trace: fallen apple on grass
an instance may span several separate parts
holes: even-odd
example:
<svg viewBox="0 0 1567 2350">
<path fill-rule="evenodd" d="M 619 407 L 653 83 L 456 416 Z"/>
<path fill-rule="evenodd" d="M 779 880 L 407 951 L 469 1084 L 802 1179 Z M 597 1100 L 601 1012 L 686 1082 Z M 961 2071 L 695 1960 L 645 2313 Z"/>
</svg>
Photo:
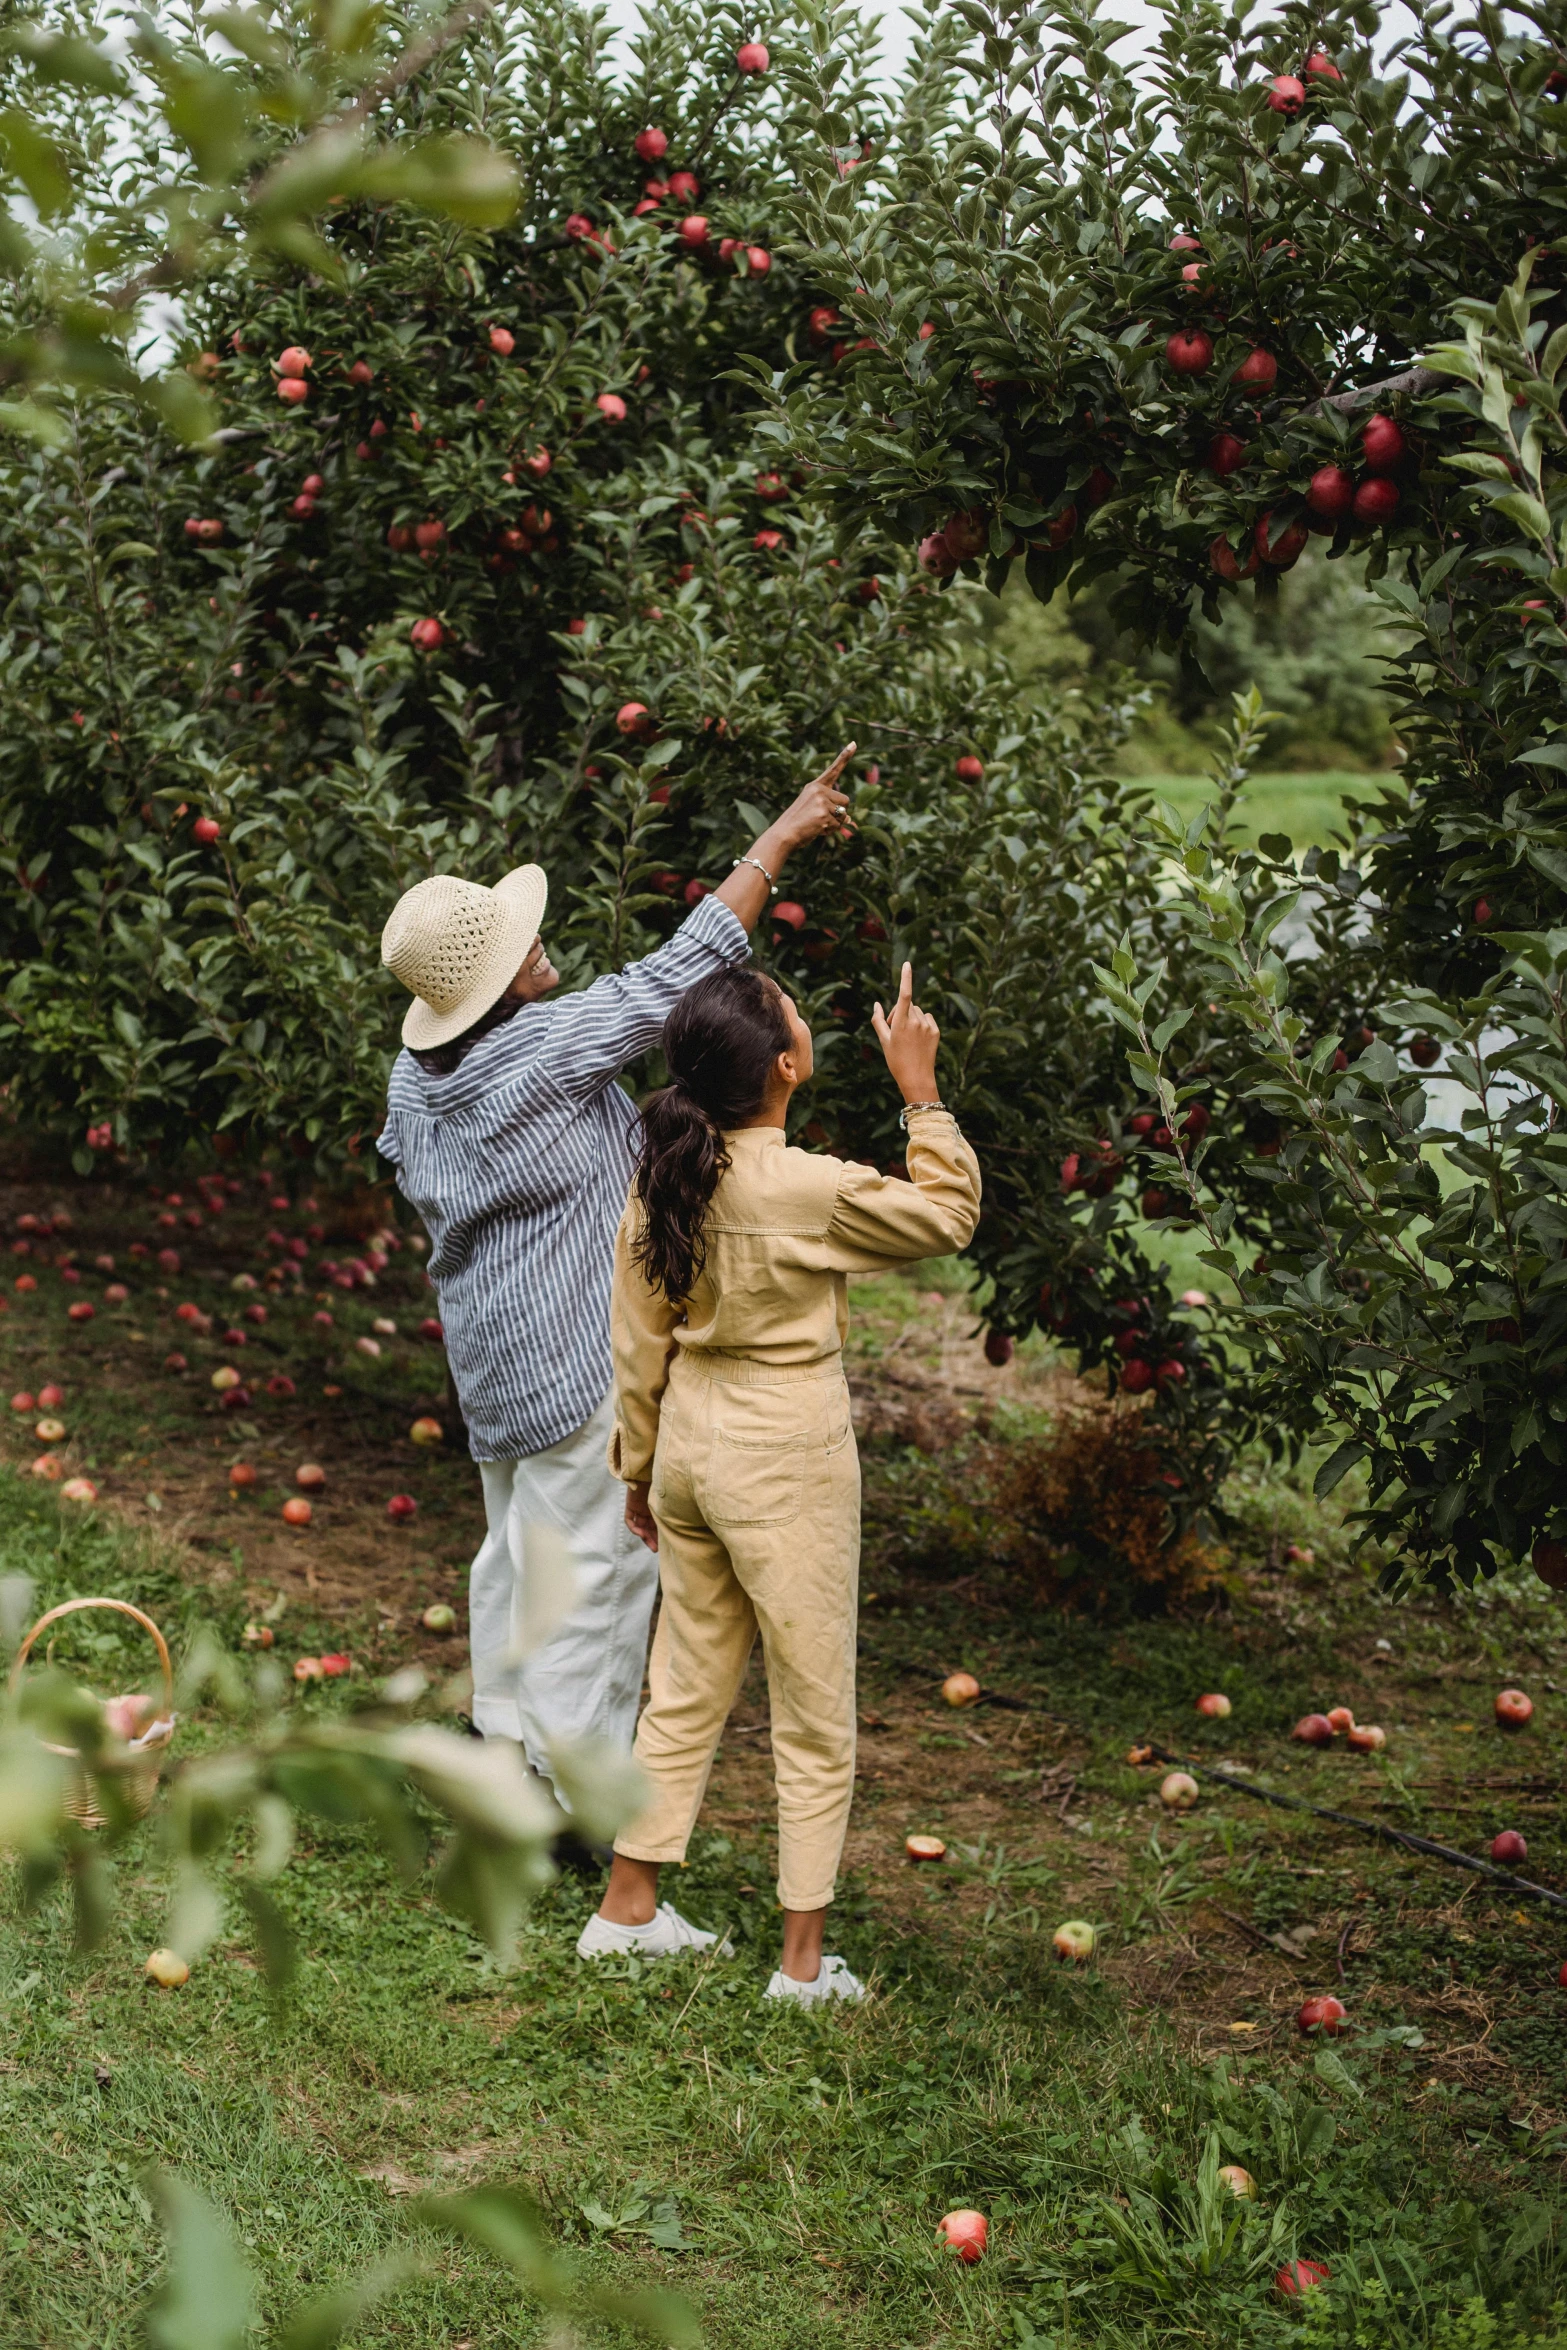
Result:
<svg viewBox="0 0 1567 2350">
<path fill-rule="evenodd" d="M 188 1982 L 191 1970 L 187 1962 L 176 1953 L 167 1949 L 158 1949 L 151 1953 L 145 1962 L 144 1973 L 147 1979 L 162 1989 L 172 1989 L 181 1987 Z"/>
<path fill-rule="evenodd" d="M 1190 1810 L 1199 1798 L 1198 1782 L 1187 1772 L 1176 1770 L 1166 1774 L 1160 1784 L 1159 1794 L 1162 1804 L 1169 1810 Z"/>
<path fill-rule="evenodd" d="M 435 1446 L 443 1443 L 444 1431 L 441 1423 L 432 1417 L 421 1417 L 412 1424 L 409 1432 L 411 1441 L 417 1445 L 426 1446 Z"/>
<path fill-rule="evenodd" d="M 1292 1740 L 1319 1747 L 1331 1744 L 1336 1734 L 1329 1718 L 1321 1713 L 1312 1713 L 1304 1716 L 1297 1722 L 1291 1734 Z"/>
<path fill-rule="evenodd" d="M 98 1498 L 98 1489 L 92 1480 L 83 1475 L 67 1479 L 61 1486 L 61 1499 L 78 1504 L 94 1504 Z"/>
<path fill-rule="evenodd" d="M 1074 1919 L 1065 1922 L 1056 1928 L 1052 1938 L 1052 1945 L 1057 1957 L 1074 1964 L 1086 1963 L 1093 1955 L 1096 1948 L 1097 1936 L 1095 1928 L 1087 1921 Z"/>
<path fill-rule="evenodd" d="M 210 1386 L 220 1395 L 229 1392 L 242 1384 L 242 1376 L 236 1368 L 230 1365 L 224 1365 L 215 1370 L 210 1376 Z"/>
<path fill-rule="evenodd" d="M 957 1708 L 967 1707 L 977 1701 L 981 1694 L 981 1685 L 973 1675 L 961 1670 L 947 1676 L 942 1684 L 941 1694 L 948 1705 Z"/>
<path fill-rule="evenodd" d="M 47 1444 L 56 1444 L 64 1441 L 67 1432 L 64 1423 L 53 1417 L 44 1417 L 39 1419 L 35 1425 L 34 1434 L 39 1442 Z"/>
<path fill-rule="evenodd" d="M 269 1650 L 275 1643 L 275 1633 L 273 1627 L 265 1622 L 252 1619 L 243 1628 L 242 1639 L 244 1645 Z"/>
<path fill-rule="evenodd" d="M 1524 1862 L 1527 1858 L 1527 1842 L 1521 1833 L 1510 1829 L 1499 1832 L 1490 1845 L 1490 1856 L 1493 1862 L 1510 1867 Z"/>
<path fill-rule="evenodd" d="M 443 1637 L 450 1635 L 456 1628 L 457 1619 L 455 1609 L 444 1601 L 430 1604 L 422 1613 L 420 1621 L 423 1628 L 430 1633 Z"/>
<path fill-rule="evenodd" d="M 304 1683 L 322 1680 L 325 1676 L 321 1659 L 316 1656 L 301 1656 L 295 1660 L 293 1667 L 293 1676 L 297 1682 Z"/>
<path fill-rule="evenodd" d="M 1521 1731 L 1528 1726 L 1534 1710 L 1532 1700 L 1521 1690 L 1509 1687 L 1498 1692 L 1494 1704 L 1494 1713 L 1498 1727 L 1509 1732 Z"/>
<path fill-rule="evenodd" d="M 1386 1733 L 1380 1726 L 1372 1724 L 1362 1725 L 1351 1725 L 1346 1735 L 1346 1742 L 1351 1750 L 1363 1753 L 1380 1752 L 1386 1744 Z"/>
<path fill-rule="evenodd" d="M 1330 1727 L 1335 1734 L 1345 1734 L 1354 1727 L 1354 1717 L 1352 1709 L 1342 1706 L 1338 1706 L 1329 1710 L 1326 1717 Z"/>
<path fill-rule="evenodd" d="M 282 1506 L 281 1514 L 286 1524 L 295 1527 L 305 1527 L 311 1523 L 313 1513 L 310 1502 L 298 1496 L 289 1498 Z"/>
<path fill-rule="evenodd" d="M 1232 1704 L 1230 1698 L 1222 1692 L 1204 1693 L 1196 1700 L 1195 1709 L 1201 1717 L 1220 1720 L 1229 1718 L 1232 1712 Z"/>
<path fill-rule="evenodd" d="M 322 1675 L 327 1678 L 340 1677 L 351 1672 L 351 1657 L 345 1652 L 324 1652 L 319 1660 Z"/>
<path fill-rule="evenodd" d="M 387 1502 L 387 1516 L 393 1523 L 404 1524 L 411 1522 L 417 1513 L 418 1504 L 415 1498 L 406 1494 L 394 1494 Z"/>
<path fill-rule="evenodd" d="M 11 1397 L 10 1407 L 13 1412 L 20 1414 L 31 1414 L 37 1406 L 37 1399 L 28 1391 L 19 1391 Z"/>
<path fill-rule="evenodd" d="M 1285 2265 L 1275 2274 L 1274 2285 L 1282 2297 L 1291 2298 L 1305 2295 L 1319 2288 L 1331 2279 L 1332 2272 L 1326 2264 L 1307 2258 L 1294 2261 Z"/>
<path fill-rule="evenodd" d="M 909 1834 L 905 1840 L 905 1856 L 916 1863 L 940 1862 L 946 1858 L 946 1846 L 942 1840 L 934 1836 L 922 1834 Z"/>
<path fill-rule="evenodd" d="M 1235 2197 L 1242 2200 L 1256 2200 L 1258 2192 L 1256 2180 L 1245 2168 L 1237 2164 L 1226 2164 L 1219 2168 L 1216 2175 Z"/>
<path fill-rule="evenodd" d="M 63 1387 L 55 1383 L 46 1383 L 39 1391 L 37 1400 L 39 1409 L 44 1412 L 54 1412 L 63 1407 L 66 1401 L 66 1395 Z"/>
<path fill-rule="evenodd" d="M 296 1469 L 295 1478 L 296 1485 L 303 1491 L 321 1491 L 326 1483 L 326 1472 L 317 1463 L 307 1462 L 302 1464 Z"/>
<path fill-rule="evenodd" d="M 64 1466 L 58 1455 L 51 1453 L 46 1453 L 35 1458 L 31 1465 L 31 1474 L 45 1481 L 58 1482 L 64 1477 Z"/>
<path fill-rule="evenodd" d="M 1319 1995 L 1306 1999 L 1296 2013 L 1296 2028 L 1304 2037 L 1319 2033 L 1329 2037 L 1337 2037 L 1350 2028 L 1347 2009 L 1334 1995 Z"/>
<path fill-rule="evenodd" d="M 938 2225 L 938 2234 L 966 2266 L 977 2263 L 985 2252 L 988 2239 L 988 2221 L 983 2213 L 971 2209 L 958 2209 L 945 2214 Z"/>
</svg>

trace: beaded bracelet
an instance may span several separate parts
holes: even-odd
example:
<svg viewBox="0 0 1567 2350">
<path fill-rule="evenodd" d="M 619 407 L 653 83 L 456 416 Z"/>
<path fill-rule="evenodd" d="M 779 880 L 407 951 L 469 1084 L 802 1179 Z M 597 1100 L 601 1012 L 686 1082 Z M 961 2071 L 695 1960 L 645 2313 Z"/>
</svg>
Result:
<svg viewBox="0 0 1567 2350">
<path fill-rule="evenodd" d="M 749 865 L 762 874 L 769 885 L 772 897 L 776 897 L 778 893 L 778 885 L 774 877 L 761 861 L 754 856 L 746 855 L 733 860 L 732 870 L 744 865 Z"/>
</svg>

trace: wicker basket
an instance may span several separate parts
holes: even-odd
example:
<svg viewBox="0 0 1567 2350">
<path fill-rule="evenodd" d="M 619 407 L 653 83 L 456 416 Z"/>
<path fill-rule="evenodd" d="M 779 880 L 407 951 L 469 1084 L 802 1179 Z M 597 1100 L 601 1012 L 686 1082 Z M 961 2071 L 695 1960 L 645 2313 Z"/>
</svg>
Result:
<svg viewBox="0 0 1567 2350">
<path fill-rule="evenodd" d="M 163 1754 L 171 1742 L 175 1724 L 172 1665 L 166 1640 L 152 1619 L 131 1604 L 111 1598 L 83 1598 L 64 1603 L 45 1613 L 29 1630 L 18 1649 L 10 1677 L 10 1690 L 16 1690 L 29 1656 L 40 1635 L 59 1620 L 87 1609 L 105 1609 L 129 1617 L 147 1632 L 156 1646 L 162 1677 L 162 1697 L 155 1720 L 137 1738 L 127 1743 L 121 1753 L 104 1757 L 91 1772 L 84 1766 L 79 1750 L 50 1743 L 48 1750 L 77 1764 L 68 1782 L 65 1806 L 69 1817 L 86 1829 L 107 1825 L 110 1816 L 101 1805 L 96 1780 L 113 1776 L 119 1787 L 121 1809 L 135 1819 L 149 1811 L 159 1779 Z"/>
</svg>

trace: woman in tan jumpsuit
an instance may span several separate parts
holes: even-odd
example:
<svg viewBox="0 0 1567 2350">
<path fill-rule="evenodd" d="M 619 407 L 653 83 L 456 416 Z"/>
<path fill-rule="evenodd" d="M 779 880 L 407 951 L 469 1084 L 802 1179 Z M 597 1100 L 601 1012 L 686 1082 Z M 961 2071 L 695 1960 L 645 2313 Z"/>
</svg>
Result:
<svg viewBox="0 0 1567 2350">
<path fill-rule="evenodd" d="M 728 970 L 696 985 L 668 1019 L 664 1042 L 672 1083 L 644 1109 L 637 1175 L 618 1239 L 611 1313 L 617 1397 L 611 1464 L 628 1485 L 627 1523 L 660 1552 L 662 1605 L 635 1751 L 654 1789 L 647 1808 L 618 1839 L 606 1898 L 577 1945 L 582 1955 L 656 1954 L 713 1942 L 656 1897 L 659 1864 L 683 1859 L 724 1724 L 759 1632 L 767 1671 L 778 1808 L 784 1954 L 766 1995 L 808 2001 L 861 1993 L 841 1959 L 823 1956 L 823 1934 L 853 1796 L 860 1479 L 841 1352 L 847 1328 L 846 1277 L 962 1248 L 978 1223 L 978 1162 L 936 1092 L 937 1023 L 914 1006 L 909 965 L 890 1019 L 877 1004 L 874 1028 L 905 1101 L 908 1181 L 787 1145 L 784 1125 L 793 1091 L 812 1074 L 812 1038 L 789 997 L 756 971 Z"/>
</svg>

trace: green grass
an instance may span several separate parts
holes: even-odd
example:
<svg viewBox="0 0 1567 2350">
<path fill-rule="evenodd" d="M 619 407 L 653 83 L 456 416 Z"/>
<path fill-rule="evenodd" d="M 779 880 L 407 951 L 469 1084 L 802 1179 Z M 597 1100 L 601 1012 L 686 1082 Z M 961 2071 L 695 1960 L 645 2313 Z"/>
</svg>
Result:
<svg viewBox="0 0 1567 2350">
<path fill-rule="evenodd" d="M 1308 2338 L 1268 2282 L 1288 2254 L 1325 2256 L 1336 2280 L 1311 2342 L 1462 2350 L 1567 2343 L 1555 2303 L 1567 2020 L 1549 1919 L 1350 1837 L 1217 1791 L 1185 1819 L 1165 1820 L 1124 1750 L 1140 1734 L 1256 1761 L 1267 1777 L 1473 1841 L 1490 1816 L 1465 1793 L 1464 1771 L 1559 1775 L 1567 1738 L 1543 1717 L 1527 1749 L 1469 1732 L 1504 1672 L 1546 1687 L 1567 1653 L 1551 1614 L 1524 1593 L 1457 1612 L 1431 1603 L 1395 1611 L 1343 1565 L 1343 1533 L 1291 1483 L 1254 1474 L 1236 1485 L 1238 1555 L 1264 1560 L 1284 1537 L 1316 1540 L 1319 1567 L 1203 1623 L 1089 1624 L 945 1590 L 928 1562 L 867 1614 L 862 1703 L 906 1712 L 921 1821 L 953 1839 L 953 1865 L 852 1881 L 830 1938 L 879 1988 L 866 2009 L 812 2019 L 757 2004 L 776 1944 L 765 1809 L 741 1832 L 702 1834 L 675 1894 L 690 1914 L 733 1929 L 739 1954 L 727 1965 L 579 1967 L 570 1945 L 593 1896 L 566 1879 L 540 1902 L 509 1973 L 360 1835 L 314 1822 L 280 1886 L 303 1956 L 286 2004 L 268 1994 L 235 1916 L 184 1992 L 153 1994 L 140 1978 L 167 1894 L 152 1828 L 121 1849 L 114 1923 L 96 1952 L 74 1951 L 63 1898 L 11 1915 L 1 1956 L 0 2189 L 9 2255 L 0 2278 L 0 2342 L 52 2350 L 129 2350 L 161 2254 L 143 2183 L 149 2163 L 175 2167 L 223 2206 L 260 2272 L 269 2317 L 400 2250 L 422 2262 L 356 2333 L 371 2350 L 560 2342 L 494 2262 L 421 2226 L 413 2189 L 524 2183 L 585 2280 L 676 2286 L 697 2309 L 712 2350 L 883 2350 L 1280 2345 Z M 29 1573 L 42 1603 L 84 1588 L 138 1597 L 184 1635 L 212 1609 L 154 1546 L 10 1477 L 0 1481 L 0 1574 Z M 1375 1954 L 1351 1969 L 1359 2039 L 1318 2050 L 1289 2032 L 1290 1975 L 1209 1978 L 1226 1910 L 1266 1935 L 1342 1909 Z M 1385 1764 L 1291 1751 L 1281 1733 L 1295 1713 L 1346 1686 L 1357 1699 L 1389 1632 L 1401 1675 Z M 1042 1714 L 953 1717 L 933 1702 L 930 1678 L 958 1661 Z M 1095 1855 L 1036 1798 L 1040 1762 L 1061 1754 L 1064 1716 Z M 941 2211 L 973 2202 L 991 2214 L 992 2254 L 966 2273 L 933 2240 Z M 1107 1965 L 1065 1973 L 1051 1961 L 1049 1930 L 1074 1909 L 1105 1929 Z M 103 1688 L 127 1685 L 140 1657 L 111 1627 L 67 1653 Z M 857 1807 L 879 1850 L 912 1825 L 908 1790 L 868 1778 Z M 1214 2190 L 1206 2149 L 1255 2173 L 1262 2199 L 1242 2209 Z M 1567 1856 L 1550 1804 L 1530 1816 L 1531 1861 L 1549 1880 Z M 941 1463 L 869 1459 L 872 1510 L 887 1471 L 940 1481 Z M 1194 1724 L 1193 1689 L 1230 1693 L 1230 1723 Z M 672 2202 L 684 2249 L 654 2243 L 649 2220 Z M 180 1733 L 187 1754 L 222 1736 L 208 1714 Z M 976 1787 L 995 1813 L 987 1833 L 967 1835 Z M 1301 1979 L 1332 1984 L 1331 1936 Z M 352 1702 L 341 1686 L 299 1698 L 315 1708 Z M 1473 2294 L 1510 2313 L 1491 2333 Z M 581 2339 L 626 2338 L 591 2320 Z"/>
<path fill-rule="evenodd" d="M 1300 849 L 1316 844 L 1326 846 L 1340 824 L 1342 800 L 1346 794 L 1369 796 L 1379 783 L 1376 776 L 1350 771 L 1257 773 L 1251 779 L 1236 809 L 1236 827 L 1251 844 L 1264 832 L 1285 833 Z M 1134 780 L 1172 803 L 1183 817 L 1190 818 L 1213 796 L 1214 786 L 1208 777 L 1193 775 L 1140 775 Z"/>
</svg>

